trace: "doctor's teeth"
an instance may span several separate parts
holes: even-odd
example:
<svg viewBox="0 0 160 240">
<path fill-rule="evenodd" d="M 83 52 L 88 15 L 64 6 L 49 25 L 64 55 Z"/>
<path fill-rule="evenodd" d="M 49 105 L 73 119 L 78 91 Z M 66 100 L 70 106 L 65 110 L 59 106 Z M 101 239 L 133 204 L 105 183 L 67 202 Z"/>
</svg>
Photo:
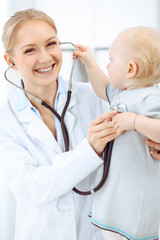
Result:
<svg viewBox="0 0 160 240">
<path fill-rule="evenodd" d="M 51 70 L 52 70 L 52 66 L 48 68 L 38 69 L 35 71 L 39 72 L 47 72 Z"/>
</svg>

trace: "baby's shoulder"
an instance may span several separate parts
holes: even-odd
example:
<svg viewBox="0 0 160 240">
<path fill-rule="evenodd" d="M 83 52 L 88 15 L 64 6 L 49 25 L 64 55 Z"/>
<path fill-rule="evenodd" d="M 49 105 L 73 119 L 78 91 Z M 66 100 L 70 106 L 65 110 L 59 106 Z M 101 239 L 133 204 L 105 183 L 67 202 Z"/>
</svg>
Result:
<svg viewBox="0 0 160 240">
<path fill-rule="evenodd" d="M 141 102 L 139 106 L 141 110 L 141 114 L 149 117 L 160 118 L 160 90 L 159 86 L 155 86 L 147 89 L 146 93 L 144 92 L 142 92 L 141 96 L 138 97 L 141 98 Z"/>
</svg>

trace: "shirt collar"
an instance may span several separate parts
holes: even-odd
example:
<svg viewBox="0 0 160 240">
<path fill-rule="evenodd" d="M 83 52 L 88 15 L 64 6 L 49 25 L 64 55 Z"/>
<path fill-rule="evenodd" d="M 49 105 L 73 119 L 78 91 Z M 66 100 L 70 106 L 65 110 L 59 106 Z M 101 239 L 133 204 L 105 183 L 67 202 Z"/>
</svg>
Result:
<svg viewBox="0 0 160 240">
<path fill-rule="evenodd" d="M 27 107 L 34 108 L 29 100 L 26 96 L 24 92 L 20 89 L 17 89 L 17 111 L 20 111 L 26 108 Z M 66 94 L 67 92 L 67 86 L 63 79 L 62 80 L 61 76 L 58 76 L 58 88 L 56 97 L 55 101 L 57 102 L 60 94 Z"/>
</svg>

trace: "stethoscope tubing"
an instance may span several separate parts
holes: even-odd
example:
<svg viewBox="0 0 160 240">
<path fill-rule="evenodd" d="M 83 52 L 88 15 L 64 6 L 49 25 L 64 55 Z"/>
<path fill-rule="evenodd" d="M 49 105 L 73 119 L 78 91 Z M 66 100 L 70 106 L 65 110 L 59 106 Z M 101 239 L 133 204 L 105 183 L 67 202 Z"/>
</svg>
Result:
<svg viewBox="0 0 160 240">
<path fill-rule="evenodd" d="M 15 64 L 13 63 L 8 67 L 4 73 L 4 76 L 7 81 L 11 84 L 23 91 L 23 92 L 28 94 L 31 95 L 31 96 L 45 107 L 51 111 L 57 118 L 60 122 L 65 146 L 65 152 L 69 151 L 69 136 L 67 128 L 64 122 L 64 117 L 70 102 L 71 98 L 72 90 L 71 92 L 72 82 L 72 76 L 76 58 L 74 58 L 71 71 L 70 77 L 68 90 L 67 95 L 67 99 L 61 115 L 61 116 L 49 105 L 44 101 L 39 98 L 32 93 L 19 86 L 8 79 L 7 74 L 8 70 Z M 108 143 L 107 144 L 104 151 L 104 165 L 102 178 L 98 185 L 93 189 L 89 191 L 84 192 L 84 191 L 79 190 L 74 187 L 72 190 L 76 193 L 82 195 L 89 195 L 99 190 L 103 185 L 108 175 L 112 150 L 113 144 L 114 141 L 112 141 Z M 69 42 L 64 42 L 60 44 L 66 44 L 70 43 L 71 44 L 75 47 L 75 45 Z"/>
<path fill-rule="evenodd" d="M 108 176 L 109 169 L 111 160 L 111 156 L 114 140 L 110 141 L 110 142 L 106 144 L 106 146 L 104 150 L 104 163 L 102 177 L 100 181 L 97 186 L 93 189 L 89 191 L 84 192 L 75 188 L 74 187 L 73 191 L 80 195 L 90 195 L 98 191 L 104 184 Z"/>
<path fill-rule="evenodd" d="M 41 104 L 50 110 L 57 118 L 60 122 L 61 123 L 61 127 L 64 141 L 65 147 L 65 152 L 69 151 L 69 138 L 68 131 L 64 122 L 64 117 L 68 107 L 71 97 L 71 95 L 72 91 L 70 90 L 68 90 L 67 95 L 67 99 L 61 116 L 53 109 L 55 108 L 53 108 L 44 101 L 43 100 Z"/>
<path fill-rule="evenodd" d="M 8 79 L 7 74 L 8 70 L 11 68 L 13 68 L 11 67 L 15 64 L 13 63 L 12 62 L 10 66 L 9 64 L 9 67 L 5 70 L 4 75 L 5 78 L 9 83 L 18 88 L 24 92 L 30 95 L 36 100 L 41 103 L 42 101 L 42 100 L 30 92 L 24 89 L 18 85 Z"/>
</svg>

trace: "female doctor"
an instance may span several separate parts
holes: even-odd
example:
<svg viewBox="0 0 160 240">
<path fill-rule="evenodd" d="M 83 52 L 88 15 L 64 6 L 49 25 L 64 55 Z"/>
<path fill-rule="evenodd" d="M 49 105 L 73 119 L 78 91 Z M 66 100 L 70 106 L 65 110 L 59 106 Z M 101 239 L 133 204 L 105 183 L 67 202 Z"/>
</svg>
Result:
<svg viewBox="0 0 160 240">
<path fill-rule="evenodd" d="M 8 185 L 15 196 L 17 204 L 16 222 L 15 229 L 15 240 L 90 240 L 103 239 L 98 229 L 91 225 L 87 215 L 89 211 L 91 200 L 90 196 L 81 196 L 76 194 L 72 190 L 75 186 L 80 189 L 87 190 L 93 188 L 94 172 L 103 162 L 100 157 L 107 142 L 117 137 L 110 121 L 103 121 L 110 118 L 115 114 L 113 111 L 102 114 L 102 106 L 98 99 L 93 92 L 89 85 L 85 83 L 74 83 L 72 89 L 72 97 L 65 116 L 65 122 L 69 133 L 70 147 L 69 151 L 64 152 L 64 144 L 60 124 L 52 112 L 39 103 L 31 96 L 18 89 L 15 96 L 11 97 L 0 110 L 0 166 L 6 173 Z M 31 92 L 38 97 L 46 102 L 52 107 L 61 115 L 66 100 L 67 90 L 66 84 L 59 75 L 62 62 L 62 55 L 57 35 L 56 27 L 52 19 L 44 13 L 33 9 L 29 9 L 14 14 L 5 24 L 2 38 L 5 50 L 5 59 L 9 65 L 14 63 L 12 68 L 19 71 L 22 77 L 22 83 L 23 88 Z"/>
</svg>

